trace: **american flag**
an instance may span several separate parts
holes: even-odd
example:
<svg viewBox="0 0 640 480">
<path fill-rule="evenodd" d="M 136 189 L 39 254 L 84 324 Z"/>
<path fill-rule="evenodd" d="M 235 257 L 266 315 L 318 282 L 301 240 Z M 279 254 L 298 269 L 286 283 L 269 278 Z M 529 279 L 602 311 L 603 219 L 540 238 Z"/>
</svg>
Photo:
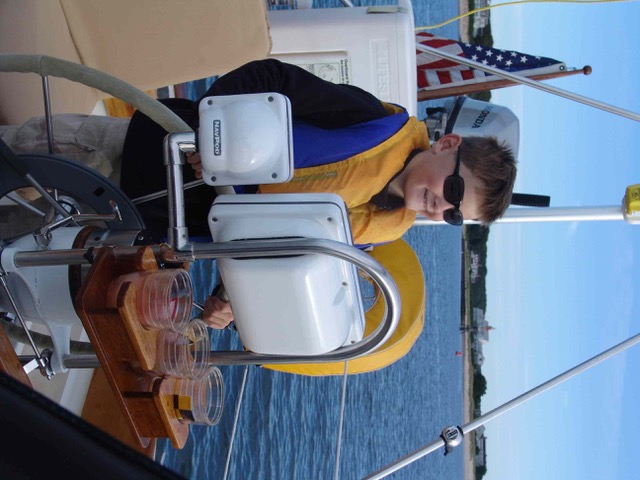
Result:
<svg viewBox="0 0 640 480">
<path fill-rule="evenodd" d="M 566 64 L 554 59 L 526 54 L 515 51 L 503 50 L 460 42 L 440 37 L 424 32 L 416 33 L 416 42 L 434 48 L 440 49 L 450 54 L 459 56 L 510 72 L 524 76 L 541 75 L 566 71 Z M 433 90 L 461 85 L 476 84 L 496 80 L 497 76 L 488 74 L 480 70 L 473 69 L 436 56 L 432 54 L 416 50 L 417 60 L 418 90 Z"/>
</svg>

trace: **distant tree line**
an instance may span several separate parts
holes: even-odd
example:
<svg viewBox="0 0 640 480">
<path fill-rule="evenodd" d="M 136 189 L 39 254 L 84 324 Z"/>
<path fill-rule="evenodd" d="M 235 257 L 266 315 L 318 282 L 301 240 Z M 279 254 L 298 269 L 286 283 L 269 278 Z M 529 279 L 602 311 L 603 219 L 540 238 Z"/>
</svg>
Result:
<svg viewBox="0 0 640 480">
<path fill-rule="evenodd" d="M 476 307 L 481 309 L 482 311 L 486 311 L 486 288 L 485 280 L 487 272 L 486 262 L 487 256 L 487 243 L 490 229 L 481 225 L 473 225 L 466 226 L 465 236 L 469 251 L 471 253 L 478 255 L 479 261 L 478 276 L 471 285 L 470 292 L 470 303 L 472 308 Z"/>
<path fill-rule="evenodd" d="M 487 381 L 481 372 L 480 368 L 474 370 L 473 385 L 473 393 L 475 406 L 477 411 L 480 412 L 481 410 L 480 408 L 481 398 L 486 392 L 487 385 Z"/>
</svg>

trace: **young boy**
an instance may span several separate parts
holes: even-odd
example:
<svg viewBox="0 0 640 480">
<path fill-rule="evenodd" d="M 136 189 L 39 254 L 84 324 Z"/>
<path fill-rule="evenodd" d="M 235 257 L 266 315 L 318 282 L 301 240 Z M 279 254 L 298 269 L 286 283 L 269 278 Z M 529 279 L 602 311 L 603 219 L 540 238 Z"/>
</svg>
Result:
<svg viewBox="0 0 640 480">
<path fill-rule="evenodd" d="M 332 192 L 340 195 L 347 205 L 354 242 L 359 245 L 383 243 L 399 238 L 413 225 L 417 212 L 431 219 L 461 225 L 463 218 L 477 219 L 486 224 L 498 219 L 509 205 L 516 172 L 515 160 L 509 149 L 502 146 L 493 138 L 473 137 L 464 139 L 454 134 L 445 135 L 430 147 L 426 126 L 396 105 L 386 104 L 358 87 L 327 82 L 296 66 L 270 59 L 249 63 L 217 79 L 203 97 L 246 93 L 279 92 L 290 98 L 292 108 L 295 174 L 288 183 L 256 186 L 248 191 L 271 193 Z M 138 111 L 131 120 L 124 145 L 121 187 L 132 199 L 166 188 L 161 148 L 164 130 Z M 190 234 L 208 235 L 207 214 L 215 194 L 213 187 L 203 186 L 185 191 L 187 219 Z M 139 205 L 145 221 L 160 231 L 166 229 L 166 201 L 162 199 L 153 203 Z M 197 102 L 181 99 L 164 102 L 196 130 L 198 126 Z M 195 172 L 185 172 L 185 183 L 201 176 L 198 154 L 187 159 Z"/>
</svg>

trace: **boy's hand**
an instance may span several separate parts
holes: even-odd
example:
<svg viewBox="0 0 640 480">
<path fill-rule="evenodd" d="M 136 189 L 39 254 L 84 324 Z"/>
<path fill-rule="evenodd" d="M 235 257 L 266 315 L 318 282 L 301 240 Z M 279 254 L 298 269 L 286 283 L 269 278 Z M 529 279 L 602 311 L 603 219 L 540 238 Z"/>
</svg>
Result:
<svg viewBox="0 0 640 480">
<path fill-rule="evenodd" d="M 235 319 L 232 311 L 231 304 L 222 300 L 217 295 L 211 295 L 206 301 L 204 307 L 204 311 L 201 318 L 212 328 L 217 329 L 224 329 Z"/>
<path fill-rule="evenodd" d="M 202 166 L 201 159 L 199 153 L 193 152 L 189 152 L 185 154 L 187 162 L 188 162 L 194 171 L 196 179 L 202 179 Z"/>
</svg>

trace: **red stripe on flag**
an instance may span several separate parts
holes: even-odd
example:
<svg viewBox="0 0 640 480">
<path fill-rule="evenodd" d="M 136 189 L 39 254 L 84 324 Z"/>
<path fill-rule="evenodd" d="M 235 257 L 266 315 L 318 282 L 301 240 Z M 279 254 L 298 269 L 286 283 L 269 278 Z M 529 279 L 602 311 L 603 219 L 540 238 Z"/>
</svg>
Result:
<svg viewBox="0 0 640 480">
<path fill-rule="evenodd" d="M 439 38 L 436 38 L 432 39 L 421 41 L 418 43 L 434 48 L 440 48 L 451 45 L 455 45 L 458 43 L 456 42 L 451 40 Z"/>
<path fill-rule="evenodd" d="M 446 84 L 451 83 L 452 79 L 449 71 L 437 71 L 437 76 L 440 84 Z"/>
<path fill-rule="evenodd" d="M 429 87 L 428 82 L 426 76 L 426 72 L 418 72 L 418 77 L 417 75 L 418 81 L 417 83 L 418 89 L 423 88 Z"/>
<path fill-rule="evenodd" d="M 470 80 L 474 78 L 474 71 L 467 69 L 461 72 L 462 79 L 465 80 Z"/>
<path fill-rule="evenodd" d="M 446 69 L 454 67 L 460 64 L 458 64 L 449 60 L 442 59 L 438 59 L 430 62 L 421 62 L 420 56 L 417 59 L 417 68 L 425 70 L 425 69 L 429 69 L 433 70 L 438 69 Z"/>
</svg>

